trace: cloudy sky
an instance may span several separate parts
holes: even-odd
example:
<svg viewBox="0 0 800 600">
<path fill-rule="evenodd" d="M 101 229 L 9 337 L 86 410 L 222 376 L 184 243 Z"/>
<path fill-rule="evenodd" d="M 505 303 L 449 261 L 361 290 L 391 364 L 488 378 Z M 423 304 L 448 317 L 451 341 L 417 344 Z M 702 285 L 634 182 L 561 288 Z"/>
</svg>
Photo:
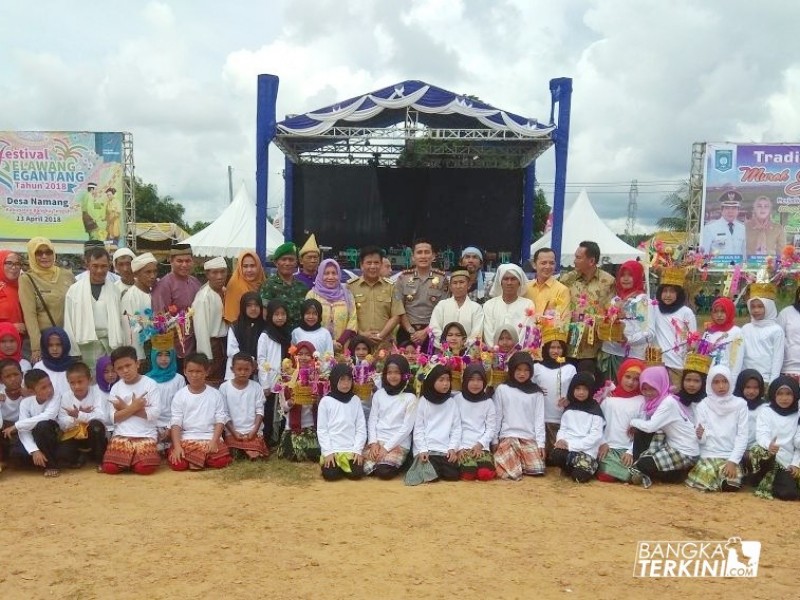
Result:
<svg viewBox="0 0 800 600">
<path fill-rule="evenodd" d="M 605 0 L 419 0 L 403 2 L 364 0 L 232 0 L 118 1 L 3 0 L 0 11 L 5 37 L 0 52 L 0 129 L 132 131 L 136 173 L 185 205 L 189 221 L 214 219 L 227 202 L 227 166 L 254 192 L 255 79 L 260 72 L 279 75 L 278 115 L 300 113 L 407 79 L 421 79 L 453 91 L 474 94 L 501 108 L 545 121 L 549 116 L 548 80 L 565 75 L 575 79 L 568 177 L 568 204 L 584 184 L 599 214 L 619 233 L 624 229 L 630 180 L 640 181 L 638 232 L 648 231 L 664 212 L 662 197 L 687 175 L 693 141 L 797 141 L 800 137 L 800 55 L 796 47 L 800 2 Z M 272 151 L 270 207 L 282 203 L 281 153 Z M 553 163 L 551 151 L 538 162 L 538 177 L 549 199 L 552 195 Z"/>
</svg>

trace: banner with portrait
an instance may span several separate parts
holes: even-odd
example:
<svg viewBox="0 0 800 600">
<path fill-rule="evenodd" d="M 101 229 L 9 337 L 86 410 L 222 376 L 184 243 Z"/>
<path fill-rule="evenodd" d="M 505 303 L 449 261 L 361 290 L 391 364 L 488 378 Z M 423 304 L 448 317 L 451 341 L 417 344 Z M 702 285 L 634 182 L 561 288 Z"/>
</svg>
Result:
<svg viewBox="0 0 800 600">
<path fill-rule="evenodd" d="M 733 263 L 753 268 L 763 264 L 768 256 L 777 257 L 788 243 L 800 247 L 800 144 L 754 144 L 708 143 L 706 149 L 700 246 L 705 253 L 710 255 L 713 266 L 727 266 Z"/>
<path fill-rule="evenodd" d="M 0 192 L 3 201 L 0 207 L 0 244 L 26 241 L 35 236 L 45 237 L 57 244 L 82 244 L 88 240 L 99 240 L 113 247 L 124 241 L 126 226 L 123 209 L 123 133 L 65 132 L 0 132 Z"/>
</svg>

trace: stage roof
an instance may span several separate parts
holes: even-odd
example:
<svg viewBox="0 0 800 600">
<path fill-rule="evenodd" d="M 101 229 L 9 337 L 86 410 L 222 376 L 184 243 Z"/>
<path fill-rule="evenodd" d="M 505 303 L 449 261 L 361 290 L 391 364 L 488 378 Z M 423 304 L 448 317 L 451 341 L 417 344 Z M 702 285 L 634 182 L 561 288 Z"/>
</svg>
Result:
<svg viewBox="0 0 800 600">
<path fill-rule="evenodd" d="M 459 94 L 416 80 L 409 80 L 300 115 L 289 116 L 278 124 L 274 142 L 294 163 L 337 164 L 369 164 L 375 166 L 403 166 L 401 155 L 406 159 L 416 150 L 427 158 L 438 157 L 432 166 L 494 168 L 523 168 L 553 144 L 551 136 L 555 129 L 552 116 L 548 125 L 542 125 L 537 119 L 525 117 L 494 107 L 470 96 Z"/>
</svg>

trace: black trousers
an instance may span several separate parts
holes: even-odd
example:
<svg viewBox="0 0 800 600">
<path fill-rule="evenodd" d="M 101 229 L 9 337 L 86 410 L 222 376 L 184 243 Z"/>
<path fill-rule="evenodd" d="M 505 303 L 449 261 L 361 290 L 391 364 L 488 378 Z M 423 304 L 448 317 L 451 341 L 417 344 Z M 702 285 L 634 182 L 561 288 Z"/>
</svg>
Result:
<svg viewBox="0 0 800 600">
<path fill-rule="evenodd" d="M 97 465 L 101 464 L 108 443 L 106 429 L 105 425 L 98 420 L 91 420 L 88 424 L 88 438 L 80 440 L 76 439 L 67 440 L 60 442 L 58 450 L 59 462 L 64 466 L 80 466 L 87 457 L 92 459 Z"/>
<path fill-rule="evenodd" d="M 460 478 L 460 471 L 458 462 L 450 463 L 445 456 L 439 456 L 429 455 L 429 461 L 440 479 L 447 481 L 458 481 Z"/>
<path fill-rule="evenodd" d="M 633 467 L 642 473 L 649 476 L 651 479 L 660 481 L 666 483 L 680 483 L 685 479 L 688 473 L 686 469 L 666 471 L 659 470 L 654 460 L 651 456 L 645 456 L 635 461 Z"/>
<path fill-rule="evenodd" d="M 773 496 L 779 500 L 792 501 L 800 500 L 800 491 L 798 488 L 798 483 L 787 470 L 780 468 L 775 472 L 773 487 Z"/>
<path fill-rule="evenodd" d="M 398 347 L 401 347 L 409 342 L 411 338 L 410 334 L 403 328 L 401 326 L 397 331 L 397 337 L 396 335 L 397 343 Z M 429 336 L 426 337 L 419 346 L 424 351 L 426 351 L 429 340 Z M 416 330 L 414 331 L 418 331 L 427 327 L 426 325 L 411 325 Z"/>
<path fill-rule="evenodd" d="M 570 463 L 569 456 L 571 451 L 561 448 L 554 448 L 551 452 L 550 457 L 554 466 L 560 467 L 564 474 L 573 478 L 580 483 L 585 483 L 592 479 L 594 473 L 580 468 L 573 467 Z"/>
<path fill-rule="evenodd" d="M 59 464 L 58 453 L 60 429 L 58 423 L 52 420 L 48 420 L 37 423 L 32 431 L 32 436 L 38 448 L 44 455 L 47 460 L 46 469 L 59 469 Z"/>
<path fill-rule="evenodd" d="M 338 466 L 329 467 L 321 466 L 322 477 L 327 481 L 336 481 L 345 478 L 353 480 L 361 479 L 364 475 L 363 465 L 358 465 L 353 461 L 348 461 L 350 466 L 350 472 L 348 473 L 343 470 Z"/>
<path fill-rule="evenodd" d="M 275 415 L 276 395 L 273 393 L 268 393 L 265 398 L 264 407 L 263 434 L 265 443 L 270 447 L 276 446 L 279 440 L 279 432 L 275 432 Z"/>
</svg>

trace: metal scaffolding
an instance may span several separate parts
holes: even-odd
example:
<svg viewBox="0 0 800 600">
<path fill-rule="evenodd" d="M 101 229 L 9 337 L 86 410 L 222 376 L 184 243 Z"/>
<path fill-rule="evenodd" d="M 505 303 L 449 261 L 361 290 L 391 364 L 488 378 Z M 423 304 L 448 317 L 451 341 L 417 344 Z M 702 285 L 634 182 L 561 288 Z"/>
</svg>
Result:
<svg viewBox="0 0 800 600">
<path fill-rule="evenodd" d="M 695 142 L 692 147 L 691 167 L 689 181 L 689 195 L 687 209 L 687 228 L 686 232 L 688 235 L 687 242 L 690 247 L 697 247 L 699 244 L 699 239 L 702 216 L 702 209 L 704 178 L 704 162 L 706 150 L 706 142 Z"/>
<path fill-rule="evenodd" d="M 136 245 L 136 222 L 135 199 L 135 183 L 133 149 L 133 137 L 131 133 L 125 132 L 123 135 L 123 205 L 124 221 L 126 225 L 126 230 L 125 234 L 126 246 L 135 252 L 137 250 Z"/>
</svg>

